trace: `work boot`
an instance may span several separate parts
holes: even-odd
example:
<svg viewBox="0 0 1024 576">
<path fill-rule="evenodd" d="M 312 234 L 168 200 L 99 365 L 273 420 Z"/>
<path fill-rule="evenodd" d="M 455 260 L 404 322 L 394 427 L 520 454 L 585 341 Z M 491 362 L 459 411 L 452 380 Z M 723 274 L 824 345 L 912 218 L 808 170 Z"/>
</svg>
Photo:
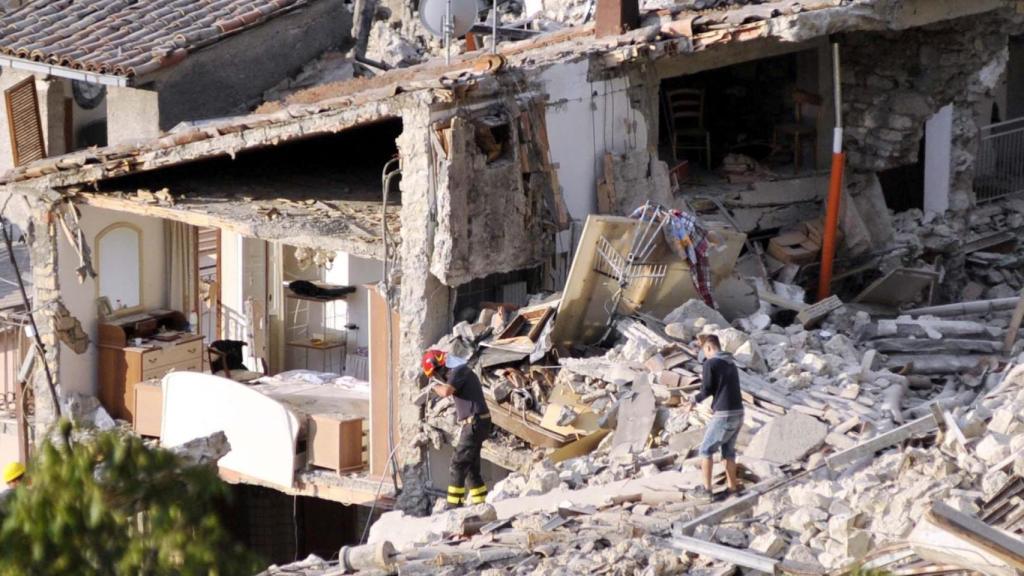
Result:
<svg viewBox="0 0 1024 576">
<path fill-rule="evenodd" d="M 463 487 L 449 485 L 447 489 L 446 505 L 446 509 L 449 510 L 457 508 L 465 501 L 466 495 L 466 489 Z"/>
</svg>

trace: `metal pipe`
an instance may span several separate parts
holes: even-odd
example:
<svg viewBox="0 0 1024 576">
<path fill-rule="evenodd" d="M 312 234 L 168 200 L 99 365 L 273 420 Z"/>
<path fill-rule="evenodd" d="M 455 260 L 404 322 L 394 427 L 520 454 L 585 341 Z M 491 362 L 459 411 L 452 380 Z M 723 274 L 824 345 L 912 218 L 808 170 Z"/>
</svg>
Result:
<svg viewBox="0 0 1024 576">
<path fill-rule="evenodd" d="M 451 38 L 453 29 L 453 23 L 451 17 L 451 0 L 447 0 L 445 14 L 444 32 L 445 54 L 445 61 L 446 65 L 450 65 L 451 58 L 450 53 Z"/>
<path fill-rule="evenodd" d="M 497 8 L 498 4 L 497 0 L 493 0 L 492 5 L 492 45 L 491 50 L 492 54 L 497 54 L 497 44 L 498 40 L 497 31 Z"/>
<path fill-rule="evenodd" d="M 0 55 L 0 66 L 74 80 L 110 86 L 125 87 L 133 84 L 128 78 L 106 74 L 99 74 L 57 65 L 48 64 L 6 55 Z"/>
<path fill-rule="evenodd" d="M 842 105 L 840 56 L 838 43 L 833 43 L 833 65 L 835 109 L 836 115 L 834 133 L 832 165 L 821 257 L 821 272 L 819 277 L 818 300 L 823 300 L 831 294 L 831 280 L 837 241 L 837 232 L 840 208 L 845 156 L 842 147 L 843 132 L 842 123 Z"/>
</svg>

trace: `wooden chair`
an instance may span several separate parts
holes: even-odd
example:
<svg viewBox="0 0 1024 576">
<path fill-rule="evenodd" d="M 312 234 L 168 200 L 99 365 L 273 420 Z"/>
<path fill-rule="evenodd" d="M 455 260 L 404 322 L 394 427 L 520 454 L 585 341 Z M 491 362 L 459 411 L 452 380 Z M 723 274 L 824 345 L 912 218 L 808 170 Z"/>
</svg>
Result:
<svg viewBox="0 0 1024 576">
<path fill-rule="evenodd" d="M 817 138 L 817 119 L 822 107 L 823 101 L 822 96 L 797 89 L 793 91 L 794 113 L 794 122 L 778 124 L 774 127 L 772 145 L 773 153 L 779 151 L 779 138 L 792 138 L 794 174 L 798 174 L 801 166 L 802 146 L 804 142 L 811 142 L 816 148 Z M 816 111 L 812 118 L 813 122 L 806 122 L 804 114 L 804 106 L 816 107 Z M 816 155 L 812 165 L 817 169 Z"/>
<path fill-rule="evenodd" d="M 711 170 L 711 147 L 710 134 L 704 124 L 704 102 L 705 94 L 703 89 L 681 88 L 666 91 L 665 96 L 667 112 L 669 118 L 672 135 L 673 153 L 678 160 L 681 151 L 690 150 L 696 150 L 703 153 L 708 170 Z"/>
<path fill-rule="evenodd" d="M 241 350 L 246 344 L 240 341 L 226 340 L 218 340 L 211 343 L 207 350 L 209 358 L 210 370 L 213 375 L 220 376 L 237 382 L 248 383 L 266 375 L 266 362 L 259 358 L 261 372 L 250 371 L 241 361 Z"/>
</svg>

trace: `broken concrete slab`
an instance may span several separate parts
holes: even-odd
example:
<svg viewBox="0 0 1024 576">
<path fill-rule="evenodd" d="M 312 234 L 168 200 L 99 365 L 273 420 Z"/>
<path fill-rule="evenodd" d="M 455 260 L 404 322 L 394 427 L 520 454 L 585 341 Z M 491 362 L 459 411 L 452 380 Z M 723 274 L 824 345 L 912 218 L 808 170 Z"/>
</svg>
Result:
<svg viewBox="0 0 1024 576">
<path fill-rule="evenodd" d="M 640 452 L 647 443 L 656 416 L 654 395 L 651 389 L 649 375 L 643 374 L 636 379 L 631 390 L 619 403 L 618 420 L 613 441 L 612 455 Z"/>
<path fill-rule="evenodd" d="M 789 464 L 800 460 L 823 443 L 828 433 L 827 425 L 810 416 L 795 412 L 790 412 L 785 415 L 775 418 L 755 434 L 745 452 L 751 456 L 779 464 Z"/>
</svg>

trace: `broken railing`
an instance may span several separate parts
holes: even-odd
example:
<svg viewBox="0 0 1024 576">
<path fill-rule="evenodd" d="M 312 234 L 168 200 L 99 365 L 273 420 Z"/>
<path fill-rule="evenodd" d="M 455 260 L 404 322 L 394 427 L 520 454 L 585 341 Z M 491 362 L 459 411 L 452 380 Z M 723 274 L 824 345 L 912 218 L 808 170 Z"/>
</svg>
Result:
<svg viewBox="0 0 1024 576">
<path fill-rule="evenodd" d="M 981 128 L 981 139 L 976 164 L 976 171 L 974 187 L 977 201 L 984 202 L 1024 191 L 1024 118 L 1016 119 L 994 124 Z"/>
</svg>

